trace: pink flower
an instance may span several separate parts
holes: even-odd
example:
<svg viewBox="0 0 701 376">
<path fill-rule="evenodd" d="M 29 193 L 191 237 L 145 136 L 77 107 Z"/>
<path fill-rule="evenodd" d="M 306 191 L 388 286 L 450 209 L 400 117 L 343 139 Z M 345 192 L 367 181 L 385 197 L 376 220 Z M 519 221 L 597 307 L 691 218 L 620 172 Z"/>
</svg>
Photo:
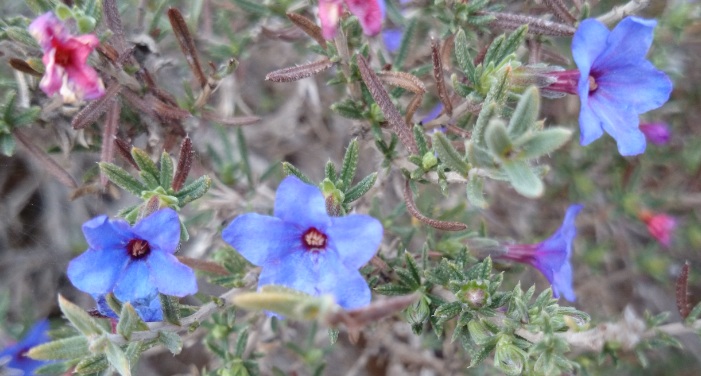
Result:
<svg viewBox="0 0 701 376">
<path fill-rule="evenodd" d="M 648 232 L 661 244 L 666 247 L 670 245 L 672 235 L 677 225 L 675 218 L 663 213 L 658 213 L 654 214 L 647 211 L 642 211 L 639 215 L 640 219 L 647 225 Z"/>
<path fill-rule="evenodd" d="M 656 145 L 664 145 L 668 143 L 671 137 L 671 133 L 668 125 L 664 123 L 645 123 L 640 125 L 640 129 L 643 133 L 647 139 L 647 140 Z"/>
<path fill-rule="evenodd" d="M 36 19 L 29 25 L 29 31 L 38 42 L 44 52 L 42 60 L 46 68 L 45 74 L 40 82 L 40 88 L 49 96 L 59 91 L 66 102 L 72 102 L 81 99 L 96 99 L 104 95 L 104 86 L 96 71 L 86 64 L 88 56 L 99 43 L 98 38 L 92 34 L 73 36 L 65 29 L 65 25 L 49 11 Z"/>
<path fill-rule="evenodd" d="M 319 0 L 319 15 L 322 27 L 322 32 L 325 39 L 330 40 L 335 36 L 342 11 L 342 4 L 344 1 L 351 13 L 355 15 L 359 20 L 365 34 L 370 35 L 375 35 L 379 33 L 384 16 L 385 7 L 384 0 Z"/>
</svg>

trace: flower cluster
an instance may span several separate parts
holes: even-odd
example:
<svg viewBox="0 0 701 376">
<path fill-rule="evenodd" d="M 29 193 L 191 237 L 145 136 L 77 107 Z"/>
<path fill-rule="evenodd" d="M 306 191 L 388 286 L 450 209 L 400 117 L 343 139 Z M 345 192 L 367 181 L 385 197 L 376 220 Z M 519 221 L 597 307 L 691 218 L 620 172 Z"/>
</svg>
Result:
<svg viewBox="0 0 701 376">
<path fill-rule="evenodd" d="M 572 253 L 572 244 L 576 234 L 575 220 L 583 205 L 571 205 L 567 211 L 562 226 L 549 238 L 537 244 L 519 244 L 507 245 L 506 253 L 500 256 L 501 258 L 523 263 L 529 264 L 539 270 L 547 279 L 551 283 L 554 297 L 562 296 L 569 301 L 574 301 L 576 297 L 572 286 L 573 280 L 570 258 Z"/>
<path fill-rule="evenodd" d="M 365 34 L 370 35 L 375 35 L 380 32 L 385 12 L 385 7 L 384 0 L 319 0 L 319 16 L 321 23 L 323 35 L 325 39 L 329 40 L 334 38 L 343 9 L 342 4 L 345 2 L 351 13 L 357 16 Z"/>
<path fill-rule="evenodd" d="M 71 35 L 66 29 L 66 27 L 54 14 L 49 12 L 35 19 L 29 26 L 29 32 L 38 42 L 44 53 L 42 60 L 46 70 L 39 86 L 48 96 L 58 92 L 63 96 L 64 102 L 68 103 L 83 99 L 90 100 L 100 98 L 105 92 L 104 86 L 96 71 L 86 63 L 89 55 L 99 43 L 98 37 L 91 34 L 76 36 Z"/>
<path fill-rule="evenodd" d="M 0 359 L 8 357 L 10 358 L 6 366 L 11 369 L 21 371 L 20 375 L 34 375 L 34 371 L 48 362 L 31 359 L 25 353 L 31 348 L 49 341 L 50 339 L 47 334 L 49 327 L 49 323 L 46 319 L 36 323 L 27 333 L 22 340 L 0 351 Z"/>
<path fill-rule="evenodd" d="M 249 212 L 236 218 L 223 230 L 223 238 L 252 264 L 262 267 L 258 285 L 281 285 L 316 296 L 326 294 L 331 294 L 344 309 L 354 309 L 370 304 L 371 293 L 366 281 L 358 270 L 374 256 L 382 240 L 383 228 L 379 221 L 367 215 L 352 214 L 344 217 L 332 217 L 327 214 L 324 196 L 318 188 L 304 183 L 292 175 L 281 182 L 276 194 L 273 217 Z"/>
<path fill-rule="evenodd" d="M 173 255 L 178 246 L 180 237 L 180 224 L 177 213 L 171 209 L 162 209 L 148 216 L 132 227 L 125 220 L 110 220 L 105 215 L 94 218 L 83 224 L 83 232 L 89 246 L 88 250 L 68 264 L 68 277 L 77 288 L 94 296 L 98 302 L 98 307 L 106 307 L 99 304 L 103 296 L 108 293 L 113 293 L 118 300 L 125 302 L 131 302 L 143 316 L 144 320 L 150 321 L 159 317 L 159 312 L 153 310 L 154 299 L 158 303 L 158 293 L 180 297 L 197 293 L 197 283 L 194 273 L 189 267 L 183 264 Z"/>
</svg>

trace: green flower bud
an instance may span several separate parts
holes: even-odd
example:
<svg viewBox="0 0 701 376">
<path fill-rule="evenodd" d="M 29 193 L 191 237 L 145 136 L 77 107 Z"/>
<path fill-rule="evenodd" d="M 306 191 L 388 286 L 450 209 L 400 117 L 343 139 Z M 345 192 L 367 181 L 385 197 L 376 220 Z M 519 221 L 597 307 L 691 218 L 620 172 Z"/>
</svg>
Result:
<svg viewBox="0 0 701 376">
<path fill-rule="evenodd" d="M 423 155 L 422 160 L 422 167 L 424 170 L 428 170 L 435 166 L 437 164 L 438 160 L 434 153 L 430 151 Z"/>
<path fill-rule="evenodd" d="M 471 309 L 479 309 L 491 303 L 491 299 L 488 290 L 488 286 L 486 282 L 482 280 L 473 280 L 462 286 L 460 290 L 457 294 L 458 299 L 462 302 L 467 304 Z"/>
</svg>

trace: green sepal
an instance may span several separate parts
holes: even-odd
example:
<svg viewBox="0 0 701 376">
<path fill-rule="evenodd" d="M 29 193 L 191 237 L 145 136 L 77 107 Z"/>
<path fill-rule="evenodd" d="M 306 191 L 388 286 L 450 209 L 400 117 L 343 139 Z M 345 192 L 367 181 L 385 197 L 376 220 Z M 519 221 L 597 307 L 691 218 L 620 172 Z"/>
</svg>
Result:
<svg viewBox="0 0 701 376">
<path fill-rule="evenodd" d="M 92 337 L 106 333 L 99 324 L 86 312 L 81 308 L 66 299 L 60 294 L 58 300 L 61 311 L 74 327 L 86 337 Z"/>
<path fill-rule="evenodd" d="M 518 151 L 518 157 L 528 160 L 540 157 L 549 154 L 564 145 L 572 137 L 572 131 L 568 129 L 559 127 L 553 127 L 535 133 L 531 133 L 523 136 L 514 142 Z"/>
<path fill-rule="evenodd" d="M 119 321 L 116 328 L 117 333 L 123 336 L 126 340 L 130 340 L 132 332 L 139 331 L 148 330 L 148 326 L 144 322 L 130 303 L 126 301 L 122 306 L 121 312 L 119 316 Z"/>
<path fill-rule="evenodd" d="M 174 176 L 174 165 L 173 161 L 170 156 L 166 151 L 163 151 L 160 160 L 159 178 L 160 186 L 167 190 L 171 188 L 173 176 Z"/>
<path fill-rule="evenodd" d="M 345 198 L 343 202 L 344 204 L 348 204 L 358 199 L 368 192 L 374 185 L 376 181 L 377 177 L 377 172 L 373 172 L 364 178 L 357 184 L 349 189 L 345 193 Z"/>
<path fill-rule="evenodd" d="M 182 208 L 187 204 L 204 196 L 211 186 L 211 179 L 207 176 L 202 176 L 184 187 L 180 191 L 176 193 L 175 197 L 178 198 L 178 206 Z"/>
<path fill-rule="evenodd" d="M 109 341 L 105 350 L 106 360 L 119 372 L 121 376 L 131 376 L 131 367 L 129 361 L 124 352 L 119 346 Z"/>
<path fill-rule="evenodd" d="M 78 335 L 53 341 L 36 346 L 30 349 L 27 355 L 32 359 L 41 360 L 50 360 L 73 359 L 80 358 L 89 355 L 88 342 L 86 337 L 82 335 Z"/>
<path fill-rule="evenodd" d="M 433 134 L 433 146 L 439 157 L 444 164 L 458 173 L 463 176 L 468 176 L 470 168 L 468 164 L 452 145 L 450 141 L 442 132 L 437 132 Z"/>
<path fill-rule="evenodd" d="M 169 331 L 159 331 L 158 337 L 158 341 L 162 344 L 174 355 L 179 354 L 182 350 L 183 346 L 183 342 L 181 336 L 175 332 Z"/>
<path fill-rule="evenodd" d="M 471 174 L 468 178 L 466 186 L 466 195 L 469 202 L 473 205 L 481 209 L 487 208 L 488 204 L 484 197 L 484 178 Z"/>
<path fill-rule="evenodd" d="M 163 311 L 163 315 L 164 321 L 168 322 L 175 325 L 180 326 L 180 314 L 178 298 L 162 294 L 159 294 L 160 299 Z"/>
<path fill-rule="evenodd" d="M 340 177 L 342 184 L 339 188 L 343 191 L 347 189 L 351 184 L 355 174 L 358 162 L 359 154 L 359 149 L 357 139 L 353 139 L 346 150 L 343 160 Z"/>
<path fill-rule="evenodd" d="M 304 182 L 311 185 L 315 185 L 310 178 L 305 175 L 296 167 L 295 166 L 288 162 L 282 162 L 283 167 L 283 171 L 287 176 L 292 175 L 296 176 L 298 178 Z"/>
<path fill-rule="evenodd" d="M 510 158 L 513 150 L 513 146 L 506 128 L 503 122 L 495 119 L 494 121 L 491 121 L 486 130 L 485 137 L 486 144 L 493 155 L 503 161 Z"/>
<path fill-rule="evenodd" d="M 133 177 L 125 170 L 111 163 L 103 162 L 99 162 L 100 169 L 108 178 L 108 179 L 121 188 L 130 192 L 140 198 L 142 192 L 148 189 L 140 182 Z"/>
<path fill-rule="evenodd" d="M 515 139 L 525 133 L 532 128 L 537 119 L 540 109 L 540 95 L 537 87 L 533 86 L 527 89 L 522 95 L 512 116 L 509 122 L 508 128 L 508 132 L 511 138 Z"/>
<path fill-rule="evenodd" d="M 502 167 L 512 185 L 516 191 L 524 196 L 531 198 L 535 198 L 541 196 L 544 190 L 544 186 L 541 180 L 530 167 L 527 162 L 519 160 L 510 160 L 503 163 Z"/>
<path fill-rule="evenodd" d="M 135 162 L 140 170 L 140 174 L 144 180 L 152 189 L 159 185 L 159 181 L 160 173 L 156 165 L 145 151 L 139 148 L 133 147 L 131 151 L 131 154 Z"/>
</svg>

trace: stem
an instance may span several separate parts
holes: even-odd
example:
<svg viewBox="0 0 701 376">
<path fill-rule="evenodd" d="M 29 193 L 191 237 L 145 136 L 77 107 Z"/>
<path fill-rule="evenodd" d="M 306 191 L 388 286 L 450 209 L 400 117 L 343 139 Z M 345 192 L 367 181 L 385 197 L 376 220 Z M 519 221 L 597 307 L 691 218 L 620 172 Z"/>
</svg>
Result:
<svg viewBox="0 0 701 376">
<path fill-rule="evenodd" d="M 627 3 L 621 6 L 614 7 L 612 10 L 605 14 L 598 17 L 597 20 L 605 24 L 611 24 L 629 15 L 634 14 L 648 6 L 652 2 L 649 0 L 632 0 Z"/>
</svg>

